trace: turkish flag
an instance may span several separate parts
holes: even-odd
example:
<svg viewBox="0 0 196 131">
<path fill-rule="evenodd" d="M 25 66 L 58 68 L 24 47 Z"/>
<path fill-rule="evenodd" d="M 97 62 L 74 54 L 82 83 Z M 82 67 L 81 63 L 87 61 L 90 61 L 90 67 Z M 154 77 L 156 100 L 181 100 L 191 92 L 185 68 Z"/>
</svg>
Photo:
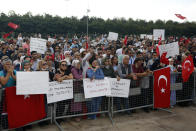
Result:
<svg viewBox="0 0 196 131">
<path fill-rule="evenodd" d="M 167 57 L 166 59 L 167 52 L 163 52 L 165 53 L 162 53 L 160 60 L 160 62 L 164 64 L 169 65 L 169 61 Z"/>
<path fill-rule="evenodd" d="M 16 30 L 19 26 L 20 25 L 15 24 L 11 22 L 10 23 L 9 21 L 8 26 Z"/>
<path fill-rule="evenodd" d="M 161 45 L 162 36 L 161 35 L 159 39 L 158 46 L 156 48 L 156 52 L 158 57 L 160 55 L 159 50 L 159 45 Z"/>
<path fill-rule="evenodd" d="M 182 66 L 182 74 L 183 82 L 187 82 L 190 76 L 194 70 L 193 58 L 190 56 L 189 56 L 183 61 Z"/>
<path fill-rule="evenodd" d="M 88 42 L 86 42 L 86 51 L 88 48 Z"/>
<path fill-rule="evenodd" d="M 5 34 L 3 36 L 4 40 L 5 39 L 13 33 L 13 31 L 10 32 Z"/>
<path fill-rule="evenodd" d="M 125 36 L 124 43 L 124 45 L 127 45 L 127 36 Z"/>
<path fill-rule="evenodd" d="M 46 115 L 45 108 L 44 95 L 16 95 L 16 87 L 7 87 L 6 90 L 6 102 L 8 117 L 8 125 L 10 129 L 13 128 L 18 128 L 23 126 L 34 121 L 42 119 L 47 116 Z"/>
<path fill-rule="evenodd" d="M 185 45 L 188 45 L 191 40 L 192 39 L 188 38 L 185 40 Z"/>
<path fill-rule="evenodd" d="M 154 71 L 154 108 L 166 108 L 170 107 L 170 67 L 166 67 L 168 68 L 164 68 L 159 70 Z"/>
<path fill-rule="evenodd" d="M 185 17 L 180 14 L 175 14 L 177 17 L 183 20 L 187 18 Z"/>
</svg>

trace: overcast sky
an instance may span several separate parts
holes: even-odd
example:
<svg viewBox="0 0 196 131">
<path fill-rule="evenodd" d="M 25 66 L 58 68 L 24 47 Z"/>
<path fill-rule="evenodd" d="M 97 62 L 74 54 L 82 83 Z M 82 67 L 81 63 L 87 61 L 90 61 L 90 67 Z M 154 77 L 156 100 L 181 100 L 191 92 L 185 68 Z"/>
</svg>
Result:
<svg viewBox="0 0 196 131">
<path fill-rule="evenodd" d="M 172 20 L 180 22 L 184 22 L 178 18 L 173 14 L 178 13 L 186 16 L 188 21 L 196 21 L 196 0 L 1 0 L 0 11 L 1 12 L 7 13 L 11 10 L 15 11 L 18 14 L 24 14 L 30 11 L 33 15 L 40 14 L 48 13 L 52 15 L 58 15 L 63 17 L 68 16 L 68 17 L 72 16 L 76 16 L 79 18 L 87 14 L 86 13 L 87 8 L 91 9 L 90 10 L 89 16 L 93 16 L 100 17 L 105 19 L 110 18 L 123 17 L 127 19 L 130 18 L 136 19 L 153 20 L 161 19 L 162 20 Z"/>
</svg>

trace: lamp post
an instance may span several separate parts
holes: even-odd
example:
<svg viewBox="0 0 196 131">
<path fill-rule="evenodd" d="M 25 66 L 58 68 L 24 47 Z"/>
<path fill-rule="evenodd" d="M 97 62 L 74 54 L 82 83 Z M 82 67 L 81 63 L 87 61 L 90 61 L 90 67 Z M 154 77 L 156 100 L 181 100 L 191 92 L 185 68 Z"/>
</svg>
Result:
<svg viewBox="0 0 196 131">
<path fill-rule="evenodd" d="M 88 38 L 88 14 L 90 11 L 91 10 L 87 9 L 87 40 Z"/>
</svg>

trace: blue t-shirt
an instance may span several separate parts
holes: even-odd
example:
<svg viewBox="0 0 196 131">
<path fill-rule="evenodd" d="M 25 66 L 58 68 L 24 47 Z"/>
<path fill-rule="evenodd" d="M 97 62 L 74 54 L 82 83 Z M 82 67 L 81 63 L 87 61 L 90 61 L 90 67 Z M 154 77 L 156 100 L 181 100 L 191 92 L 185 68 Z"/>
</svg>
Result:
<svg viewBox="0 0 196 131">
<path fill-rule="evenodd" d="M 16 86 L 16 82 L 10 75 L 10 77 L 7 83 L 5 83 L 7 84 L 3 86 L 2 84 L 2 88 L 10 87 L 15 86 Z M 1 71 L 0 72 L 0 77 L 5 77 L 7 74 L 8 73 L 4 70 L 3 70 Z M 16 74 L 16 70 L 14 70 L 14 74 Z"/>
</svg>

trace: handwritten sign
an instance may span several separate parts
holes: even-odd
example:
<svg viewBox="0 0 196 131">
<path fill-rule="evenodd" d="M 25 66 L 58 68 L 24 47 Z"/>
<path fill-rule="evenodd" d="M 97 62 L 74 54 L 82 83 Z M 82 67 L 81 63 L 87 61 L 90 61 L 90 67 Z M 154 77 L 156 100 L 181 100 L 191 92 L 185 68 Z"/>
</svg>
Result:
<svg viewBox="0 0 196 131">
<path fill-rule="evenodd" d="M 129 94 L 130 82 L 130 80 L 122 79 L 119 81 L 118 82 L 116 78 L 109 78 L 111 89 L 111 96 L 114 97 L 121 97 L 128 98 Z"/>
<path fill-rule="evenodd" d="M 147 35 L 145 34 L 140 34 L 140 38 L 142 39 L 146 38 Z"/>
<path fill-rule="evenodd" d="M 162 40 L 165 40 L 165 30 L 163 29 L 154 29 L 153 32 L 154 40 L 159 40 L 160 37 L 162 37 Z"/>
<path fill-rule="evenodd" d="M 92 81 L 89 79 L 85 79 L 83 80 L 84 88 L 85 98 L 91 98 L 95 97 L 106 96 L 111 95 L 110 83 L 109 82 L 108 78 L 103 78 L 105 79 L 97 80 L 92 80 Z"/>
<path fill-rule="evenodd" d="M 64 100 L 71 99 L 73 98 L 73 80 L 64 80 L 64 81 L 60 83 L 56 81 L 52 82 L 49 83 L 49 91 L 48 91 L 49 93 L 47 95 L 47 101 L 48 103 L 52 103 Z"/>
<path fill-rule="evenodd" d="M 36 71 L 38 72 L 16 72 L 16 78 L 17 76 L 16 83 L 16 94 L 19 95 L 36 94 L 46 94 L 48 93 L 49 81 L 49 72 L 45 71 L 39 71 L 41 72 Z"/>
<path fill-rule="evenodd" d="M 167 52 L 167 57 L 166 55 L 167 58 L 171 56 L 172 57 L 176 57 L 174 56 L 179 55 L 179 47 L 178 42 L 173 42 L 173 43 L 162 45 L 159 46 L 160 57 L 162 54 L 162 53 Z"/>
<path fill-rule="evenodd" d="M 146 35 L 146 38 L 150 40 L 152 40 L 153 36 L 154 35 Z"/>
<path fill-rule="evenodd" d="M 48 38 L 48 41 L 52 43 L 55 43 L 53 42 L 57 40 L 56 39 L 50 38 Z"/>
<path fill-rule="evenodd" d="M 31 38 L 30 41 L 30 51 L 37 51 L 37 53 L 44 54 L 46 50 L 46 44 L 47 40 L 39 38 Z"/>
<path fill-rule="evenodd" d="M 112 41 L 112 40 L 116 41 L 118 38 L 118 33 L 111 32 L 110 31 L 107 39 Z"/>
</svg>

